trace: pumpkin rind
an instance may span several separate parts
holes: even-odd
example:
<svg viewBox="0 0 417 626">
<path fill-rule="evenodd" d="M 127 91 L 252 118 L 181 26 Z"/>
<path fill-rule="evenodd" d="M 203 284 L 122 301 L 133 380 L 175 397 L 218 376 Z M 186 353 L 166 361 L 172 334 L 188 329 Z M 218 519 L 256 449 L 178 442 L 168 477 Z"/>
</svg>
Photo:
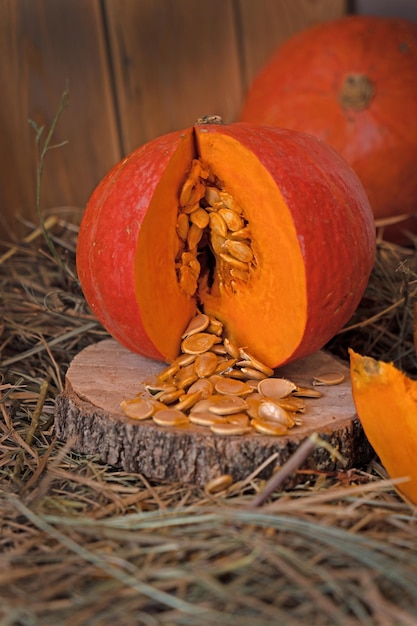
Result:
<svg viewBox="0 0 417 626">
<path fill-rule="evenodd" d="M 114 166 L 96 187 L 87 205 L 80 228 L 77 245 L 77 271 L 84 294 L 93 313 L 114 338 L 129 349 L 158 360 L 164 360 L 165 356 L 158 349 L 149 337 L 149 333 L 143 325 L 143 318 L 148 302 L 138 299 L 136 291 L 137 273 L 143 278 L 148 275 L 148 267 L 137 268 L 136 258 L 138 241 L 150 204 L 155 195 L 169 193 L 163 182 L 170 164 L 178 153 L 183 163 L 174 173 L 182 178 L 184 170 L 188 167 L 194 148 L 191 129 L 186 131 L 171 133 L 158 138 L 136 149 Z M 161 302 L 166 311 L 165 322 L 171 333 L 181 332 L 184 326 L 195 310 L 195 304 L 177 294 L 181 302 L 182 319 L 170 319 L 170 314 L 175 315 L 175 309 L 167 307 L 165 301 L 155 292 L 154 306 Z M 154 253 L 150 248 L 142 261 L 151 263 Z M 161 223 L 164 224 L 165 201 L 161 208 Z"/>
<path fill-rule="evenodd" d="M 391 478 L 409 477 L 408 481 L 397 485 L 397 489 L 417 505 L 417 382 L 409 378 L 391 363 L 385 363 L 349 350 L 353 398 L 358 416 L 369 441 Z"/>
<path fill-rule="evenodd" d="M 109 332 L 124 346 L 145 356 L 171 362 L 178 354 L 181 334 L 199 304 L 205 312 L 224 322 L 227 335 L 236 344 L 249 346 L 258 358 L 272 368 L 305 356 L 319 349 L 343 326 L 353 313 L 364 291 L 374 261 L 375 235 L 372 213 L 365 193 L 356 175 L 336 152 L 313 137 L 292 131 L 238 123 L 229 125 L 204 124 L 159 138 L 134 151 L 111 170 L 92 195 L 81 224 L 77 252 L 77 265 L 81 284 L 91 309 Z M 243 208 L 253 234 L 253 247 L 257 267 L 248 281 L 232 292 L 222 292 L 217 268 L 210 287 L 201 282 L 197 300 L 180 290 L 175 270 L 178 197 L 192 160 L 199 156 Z"/>
<path fill-rule="evenodd" d="M 374 214 L 378 218 L 415 213 L 417 204 L 417 179 L 415 175 L 417 164 L 417 24 L 403 19 L 371 16 L 348 16 L 343 18 L 319 24 L 294 35 L 280 46 L 255 78 L 249 90 L 240 117 L 244 121 L 295 129 L 312 134 L 333 146 L 355 170 L 367 192 Z"/>
</svg>

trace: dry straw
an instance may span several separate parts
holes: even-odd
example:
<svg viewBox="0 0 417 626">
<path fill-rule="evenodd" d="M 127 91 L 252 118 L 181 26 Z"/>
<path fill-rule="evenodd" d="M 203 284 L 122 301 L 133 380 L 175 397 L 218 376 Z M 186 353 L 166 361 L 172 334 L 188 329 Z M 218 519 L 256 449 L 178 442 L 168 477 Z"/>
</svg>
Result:
<svg viewBox="0 0 417 626">
<path fill-rule="evenodd" d="M 94 625 L 225 624 L 260 625 L 269 624 L 416 625 L 417 552 L 415 511 L 396 494 L 392 481 L 386 480 L 378 463 L 336 474 L 302 473 L 300 459 L 294 458 L 289 472 L 298 472 L 302 482 L 293 491 L 285 491 L 285 475 L 273 475 L 276 482 L 272 493 L 258 476 L 262 468 L 255 468 L 247 479 L 212 495 L 200 487 L 176 484 L 150 484 L 144 476 L 126 473 L 99 463 L 95 458 L 73 455 L 69 446 L 56 441 L 53 426 L 54 398 L 63 388 L 66 368 L 74 356 L 86 346 L 107 336 L 88 310 L 75 277 L 76 213 L 68 221 L 57 211 L 45 219 L 45 226 L 64 263 L 58 265 L 34 224 L 24 242 L 4 245 L 0 259 L 1 309 L 1 423 L 0 465 L 1 491 L 0 619 L 2 624 L 90 626 Z M 380 242 L 378 260 L 366 294 L 350 328 L 334 339 L 330 347 L 343 356 L 348 345 L 378 356 L 394 358 L 414 372 L 413 311 L 415 272 L 413 250 Z"/>
<path fill-rule="evenodd" d="M 145 476 L 125 472 L 71 452 L 71 442 L 57 442 L 53 422 L 55 397 L 63 390 L 67 365 L 84 347 L 107 336 L 87 308 L 75 274 L 75 249 L 80 211 L 64 209 L 41 217 L 41 227 L 26 222 L 28 234 L 21 242 L 1 242 L 0 255 L 0 412 L 0 624 L 7 626 L 142 626 L 223 625 L 262 626 L 267 625 L 414 626 L 417 622 L 417 522 L 415 509 L 397 495 L 393 481 L 388 480 L 376 459 L 370 465 L 332 474 L 301 470 L 302 462 L 316 445 L 325 445 L 317 436 L 306 442 L 267 485 L 259 477 L 263 467 L 257 467 L 238 485 L 226 480 L 222 491 L 173 483 L 150 483 Z M 393 360 L 411 374 L 417 373 L 414 332 L 417 268 L 414 238 L 406 249 L 380 240 L 375 268 L 360 307 L 347 328 L 331 341 L 328 348 L 345 359 L 348 345 L 372 356 Z M 285 490 L 287 477 L 299 473 L 298 487 Z"/>
</svg>

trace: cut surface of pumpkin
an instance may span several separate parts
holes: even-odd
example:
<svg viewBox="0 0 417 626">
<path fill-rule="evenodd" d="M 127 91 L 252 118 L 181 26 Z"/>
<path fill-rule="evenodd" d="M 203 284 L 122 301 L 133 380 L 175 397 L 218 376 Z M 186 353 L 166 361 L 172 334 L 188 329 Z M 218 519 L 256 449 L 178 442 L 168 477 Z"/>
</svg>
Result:
<svg viewBox="0 0 417 626">
<path fill-rule="evenodd" d="M 411 379 L 392 364 L 379 361 L 367 356 L 362 356 L 349 349 L 353 398 L 358 416 L 369 441 L 391 478 L 409 478 L 407 482 L 400 483 L 396 488 L 412 502 L 417 505 L 417 381 Z"/>
<path fill-rule="evenodd" d="M 204 124 L 160 138 L 136 150 L 106 175 L 90 200 L 80 230 L 76 260 L 81 283 L 89 305 L 111 334 L 128 348 L 149 357 L 172 362 L 178 354 L 183 331 L 197 310 L 222 322 L 228 339 L 238 346 L 249 346 L 256 358 L 273 368 L 319 349 L 349 320 L 363 293 L 373 264 L 375 243 L 373 217 L 366 195 L 356 176 L 335 152 L 309 135 L 243 123 L 226 125 Z"/>
</svg>

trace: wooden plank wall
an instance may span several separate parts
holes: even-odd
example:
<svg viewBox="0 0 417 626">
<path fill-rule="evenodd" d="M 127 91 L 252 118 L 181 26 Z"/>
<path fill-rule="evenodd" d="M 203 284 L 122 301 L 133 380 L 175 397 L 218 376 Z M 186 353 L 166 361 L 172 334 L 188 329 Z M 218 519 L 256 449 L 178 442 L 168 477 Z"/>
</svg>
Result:
<svg viewBox="0 0 417 626">
<path fill-rule="evenodd" d="M 160 134 L 191 125 L 199 115 L 218 113 L 228 122 L 236 119 L 248 84 L 277 44 L 296 31 L 314 23 L 344 15 L 347 3 L 343 0 L 0 0 L 0 86 L 2 97 L 0 112 L 0 239 L 11 241 L 31 228 L 23 220 L 37 221 L 35 207 L 37 157 L 34 132 L 28 123 L 29 118 L 48 129 L 55 114 L 67 82 L 70 90 L 69 104 L 60 119 L 53 142 L 69 141 L 67 145 L 48 153 L 42 188 L 42 204 L 45 214 L 63 212 L 69 207 L 77 207 L 80 216 L 91 191 L 108 169 L 128 151 Z"/>
</svg>

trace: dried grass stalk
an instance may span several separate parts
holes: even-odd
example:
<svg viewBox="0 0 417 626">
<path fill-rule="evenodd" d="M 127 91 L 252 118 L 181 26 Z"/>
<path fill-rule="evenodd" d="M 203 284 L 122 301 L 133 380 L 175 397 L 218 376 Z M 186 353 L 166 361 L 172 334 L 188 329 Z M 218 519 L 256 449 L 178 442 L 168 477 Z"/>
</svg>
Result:
<svg viewBox="0 0 417 626">
<path fill-rule="evenodd" d="M 0 516 L 3 524 L 0 539 L 0 623 L 17 625 L 74 626 L 188 625 L 239 624 L 245 626 L 279 624 L 411 626 L 417 623 L 417 552 L 415 511 L 396 494 L 393 481 L 387 480 L 378 464 L 335 474 L 299 471 L 304 481 L 293 491 L 285 491 L 285 484 L 265 495 L 265 485 L 258 477 L 261 468 L 255 468 L 247 479 L 218 494 L 206 494 L 202 488 L 176 484 L 150 484 L 144 476 L 124 473 L 88 457 L 77 456 L 55 439 L 53 423 L 54 399 L 63 387 L 66 369 L 74 356 L 86 346 L 107 336 L 88 310 L 75 276 L 76 215 L 67 221 L 58 210 L 43 221 L 64 263 L 56 263 L 35 225 L 28 225 L 29 235 L 19 244 L 4 244 L 0 256 L 1 313 L 0 448 Z M 379 243 L 377 263 L 364 298 L 349 328 L 335 337 L 328 347 L 345 357 L 347 345 L 377 357 L 392 359 L 413 373 L 416 369 L 413 331 L 416 269 L 414 249 Z M 262 500 L 262 508 L 253 506 L 257 498 Z"/>
</svg>

